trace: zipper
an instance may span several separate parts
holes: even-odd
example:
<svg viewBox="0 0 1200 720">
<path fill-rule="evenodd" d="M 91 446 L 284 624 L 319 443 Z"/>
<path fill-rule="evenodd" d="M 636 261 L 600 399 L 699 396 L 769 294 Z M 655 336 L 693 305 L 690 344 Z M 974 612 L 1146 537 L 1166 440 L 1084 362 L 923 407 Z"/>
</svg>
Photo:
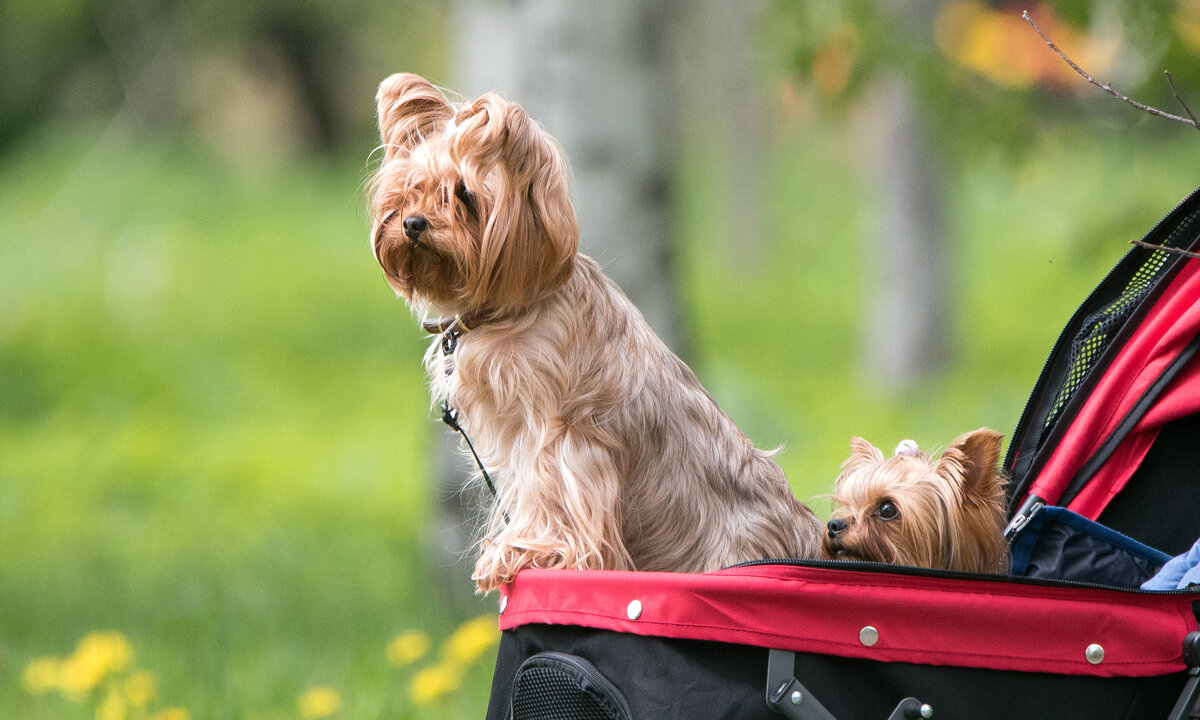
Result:
<svg viewBox="0 0 1200 720">
<path fill-rule="evenodd" d="M 1031 494 L 1025 500 L 1003 532 L 1004 539 L 1011 543 L 1014 536 L 1018 533 L 1038 514 L 1045 508 L 1046 504 L 1040 497 Z"/>
<path fill-rule="evenodd" d="M 786 566 L 873 572 L 906 577 L 916 577 L 954 580 L 987 581 L 1029 586 L 1078 588 L 1121 592 L 1151 596 L 1174 595 L 1194 595 L 1200 592 L 1200 584 L 1184 589 L 1154 591 L 1131 587 L 1079 581 L 1032 578 L 1011 575 L 976 573 L 924 568 L 871 561 L 786 558 L 748 561 L 724 568 L 726 570 L 760 566 Z"/>
</svg>

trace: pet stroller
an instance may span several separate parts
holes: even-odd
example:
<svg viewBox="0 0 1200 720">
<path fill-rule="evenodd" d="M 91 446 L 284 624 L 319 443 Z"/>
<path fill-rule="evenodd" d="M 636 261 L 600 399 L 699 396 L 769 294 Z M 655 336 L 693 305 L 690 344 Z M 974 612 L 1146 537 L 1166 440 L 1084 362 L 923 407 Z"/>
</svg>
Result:
<svg viewBox="0 0 1200 720">
<path fill-rule="evenodd" d="M 1188 549 L 1200 532 L 1200 359 L 1192 360 L 1200 344 L 1200 260 L 1172 251 L 1200 249 L 1200 189 L 1159 223 L 1137 248 L 1132 249 L 1076 312 L 1053 349 L 1012 438 L 1008 456 L 1012 574 L 1003 576 L 932 571 L 873 563 L 769 560 L 704 574 L 526 570 L 501 592 L 501 639 L 487 720 L 650 720 L 703 718 L 837 720 L 916 718 L 1180 719 L 1200 717 L 1200 634 L 1197 630 L 1200 586 L 1157 593 L 1138 589 L 1170 556 Z"/>
</svg>

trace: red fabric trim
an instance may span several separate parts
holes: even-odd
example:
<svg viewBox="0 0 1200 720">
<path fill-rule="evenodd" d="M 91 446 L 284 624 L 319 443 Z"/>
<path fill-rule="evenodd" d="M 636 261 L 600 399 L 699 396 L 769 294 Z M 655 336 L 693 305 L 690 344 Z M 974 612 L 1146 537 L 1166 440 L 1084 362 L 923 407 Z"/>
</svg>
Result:
<svg viewBox="0 0 1200 720">
<path fill-rule="evenodd" d="M 1098 449 L 1174 358 L 1200 330 L 1200 263 L 1188 262 L 1171 282 L 1152 310 L 1126 342 L 1091 392 L 1029 490 L 1033 494 L 1052 504 L 1057 503 L 1068 484 L 1083 465 Z M 1159 402 L 1166 403 L 1167 413 L 1154 413 L 1155 425 L 1140 424 L 1068 508 L 1093 521 L 1139 466 L 1163 422 L 1200 410 L 1200 384 L 1195 383 L 1194 373 L 1189 373 L 1190 381 L 1185 385 L 1178 377 Z"/>
<path fill-rule="evenodd" d="M 1182 644 L 1186 634 L 1198 628 L 1190 606 L 1200 595 L 1151 594 L 968 579 L 952 579 L 807 567 L 774 565 L 746 567 L 705 574 L 525 569 L 501 593 L 500 627 L 506 630 L 529 624 L 569 625 L 662 637 L 707 640 L 883 661 L 1079 675 L 1143 677 L 1183 671 Z M 1104 662 L 1094 666 L 1085 659 L 1085 648 L 1094 643 L 1104 647 Z M 879 641 L 869 648 L 859 641 L 859 632 L 868 625 L 878 629 Z M 630 620 L 628 610 L 632 601 L 640 602 L 640 615 Z"/>
<path fill-rule="evenodd" d="M 1200 412 L 1200 363 L 1194 359 L 1174 380 L 1155 405 L 1138 423 L 1130 434 L 1088 484 L 1070 504 L 1070 509 L 1095 520 L 1109 503 L 1125 486 L 1142 461 L 1166 423 Z"/>
</svg>

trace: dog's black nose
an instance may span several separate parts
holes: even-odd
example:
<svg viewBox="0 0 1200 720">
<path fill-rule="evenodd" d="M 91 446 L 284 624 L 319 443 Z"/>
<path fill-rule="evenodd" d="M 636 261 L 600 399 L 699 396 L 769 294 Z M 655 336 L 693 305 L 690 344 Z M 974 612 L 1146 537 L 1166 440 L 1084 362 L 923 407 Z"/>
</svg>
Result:
<svg viewBox="0 0 1200 720">
<path fill-rule="evenodd" d="M 828 535 L 832 537 L 842 532 L 847 528 L 847 524 L 845 520 L 838 518 L 833 518 L 828 521 L 827 525 L 828 531 Z"/>
<path fill-rule="evenodd" d="M 406 234 L 409 239 L 415 242 L 419 237 L 428 227 L 428 221 L 424 216 L 418 215 L 412 215 L 407 217 L 403 221 L 403 226 Z"/>
</svg>

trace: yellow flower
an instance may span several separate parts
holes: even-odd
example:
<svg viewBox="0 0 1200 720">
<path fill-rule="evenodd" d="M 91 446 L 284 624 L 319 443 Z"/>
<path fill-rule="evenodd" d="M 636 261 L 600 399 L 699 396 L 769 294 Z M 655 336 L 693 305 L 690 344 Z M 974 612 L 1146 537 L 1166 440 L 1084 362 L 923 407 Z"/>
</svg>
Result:
<svg viewBox="0 0 1200 720">
<path fill-rule="evenodd" d="M 95 659 L 87 655 L 81 655 L 77 653 L 63 661 L 59 668 L 58 684 L 63 693 L 73 700 L 82 700 L 85 695 L 98 686 L 104 677 L 106 669 L 101 663 L 95 662 Z"/>
<path fill-rule="evenodd" d="M 397 667 L 405 666 L 423 657 L 428 650 L 430 643 L 429 635 L 419 630 L 409 630 L 395 636 L 387 645 L 387 659 L 390 664 Z"/>
<path fill-rule="evenodd" d="M 337 712 L 341 706 L 341 699 L 339 693 L 334 689 L 322 686 L 313 688 L 301 695 L 298 702 L 298 711 L 300 716 L 306 720 L 315 720 L 328 717 Z"/>
<path fill-rule="evenodd" d="M 58 686 L 59 676 L 62 660 L 54 657 L 40 657 L 32 660 L 24 667 L 22 674 L 22 684 L 26 691 L 33 695 L 40 695 L 54 689 Z"/>
<path fill-rule="evenodd" d="M 64 662 L 60 668 L 60 687 L 69 695 L 81 695 L 96 687 L 109 673 L 119 672 L 128 667 L 133 654 L 129 641 L 121 632 L 111 631 L 94 631 L 86 635 L 80 641 L 73 655 Z"/>
<path fill-rule="evenodd" d="M 76 655 L 86 655 L 94 662 L 103 666 L 107 671 L 118 672 L 127 668 L 133 655 L 132 648 L 128 640 L 121 632 L 111 630 L 92 632 L 82 638 L 76 650 Z"/>
<path fill-rule="evenodd" d="M 124 681 L 124 696 L 130 706 L 139 709 L 147 707 L 157 694 L 157 679 L 153 672 L 142 670 L 132 672 Z"/>
<path fill-rule="evenodd" d="M 410 686 L 410 693 L 413 700 L 418 704 L 428 704 L 457 689 L 461 683 L 461 672 L 459 668 L 445 664 L 440 664 L 421 669 L 412 679 Z"/>
<path fill-rule="evenodd" d="M 104 698 L 96 708 L 95 715 L 95 720 L 125 720 L 127 713 L 127 706 L 125 700 L 119 692 L 110 691 Z"/>
<path fill-rule="evenodd" d="M 190 712 L 184 708 L 172 707 L 174 708 L 166 708 L 159 711 L 152 717 L 152 720 L 191 720 Z"/>
<path fill-rule="evenodd" d="M 499 642 L 500 636 L 495 617 L 484 615 L 468 621 L 455 630 L 442 646 L 442 656 L 447 662 L 465 665 L 472 663 Z"/>
</svg>

